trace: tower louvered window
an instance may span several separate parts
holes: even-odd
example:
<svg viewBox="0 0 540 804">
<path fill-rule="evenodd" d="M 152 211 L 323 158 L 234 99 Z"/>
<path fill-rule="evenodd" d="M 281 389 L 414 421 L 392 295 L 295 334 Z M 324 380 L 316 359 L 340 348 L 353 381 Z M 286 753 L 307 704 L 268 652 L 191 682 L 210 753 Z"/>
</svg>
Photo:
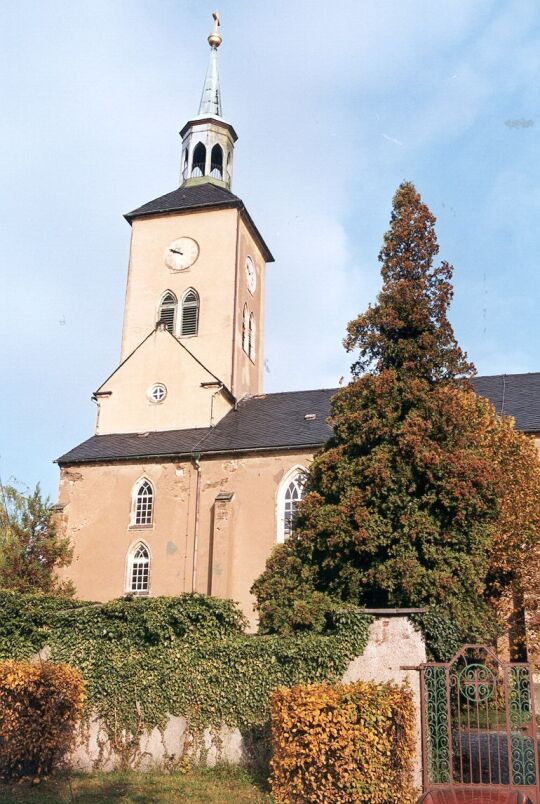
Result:
<svg viewBox="0 0 540 804">
<path fill-rule="evenodd" d="M 143 543 L 139 543 L 132 551 L 130 557 L 128 575 L 128 591 L 140 595 L 148 594 L 149 588 L 149 580 L 150 558 L 148 548 Z"/>
<path fill-rule="evenodd" d="M 191 289 L 183 296 L 182 305 L 181 336 L 193 336 L 198 334 L 199 313 L 199 296 L 195 290 Z"/>
<path fill-rule="evenodd" d="M 173 293 L 169 291 L 167 291 L 162 298 L 159 311 L 159 316 L 158 321 L 164 324 L 166 329 L 174 335 L 175 330 L 175 324 L 177 304 L 177 300 Z"/>
</svg>

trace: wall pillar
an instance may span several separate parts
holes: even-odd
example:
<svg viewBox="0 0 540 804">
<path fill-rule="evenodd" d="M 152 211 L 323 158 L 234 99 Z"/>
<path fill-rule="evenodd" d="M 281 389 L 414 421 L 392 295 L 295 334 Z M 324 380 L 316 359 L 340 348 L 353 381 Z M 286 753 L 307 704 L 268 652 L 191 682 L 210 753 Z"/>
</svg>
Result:
<svg viewBox="0 0 540 804">
<path fill-rule="evenodd" d="M 422 790 L 422 756 L 420 671 L 416 668 L 426 661 L 426 654 L 424 638 L 414 627 L 407 616 L 383 616 L 377 617 L 370 627 L 368 644 L 363 654 L 351 661 L 342 679 L 345 684 L 357 681 L 373 681 L 378 683 L 391 682 L 398 684 L 408 683 L 413 693 L 416 715 L 415 729 L 416 749 L 413 767 L 413 784 L 416 789 Z"/>
<path fill-rule="evenodd" d="M 234 497 L 234 492 L 220 492 L 214 500 L 210 553 L 209 586 L 208 593 L 213 596 L 223 598 L 230 598 L 230 567 L 232 559 L 233 536 L 232 525 L 232 501 Z"/>
</svg>

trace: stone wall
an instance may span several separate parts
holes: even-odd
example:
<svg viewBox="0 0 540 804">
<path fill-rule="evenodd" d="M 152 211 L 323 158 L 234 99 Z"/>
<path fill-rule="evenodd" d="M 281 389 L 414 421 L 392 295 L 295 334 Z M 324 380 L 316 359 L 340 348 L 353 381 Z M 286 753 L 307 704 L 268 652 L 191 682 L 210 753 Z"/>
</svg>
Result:
<svg viewBox="0 0 540 804">
<path fill-rule="evenodd" d="M 195 763 L 214 765 L 218 762 L 241 764 L 250 761 L 262 761 L 268 746 L 240 732 L 238 728 L 224 726 L 215 731 L 208 729 L 198 738 L 190 733 L 187 722 L 183 717 L 171 716 L 164 728 L 142 733 L 134 740 L 122 733 L 109 737 L 98 718 L 80 726 L 77 744 L 68 764 L 74 769 L 82 771 L 102 770 L 107 771 L 125 767 L 141 770 L 157 768 L 172 769 L 179 766 L 185 754 Z M 378 682 L 408 683 L 413 691 L 417 712 L 417 757 L 414 770 L 415 787 L 421 787 L 420 695 L 419 672 L 404 667 L 416 667 L 426 659 L 424 639 L 414 628 L 406 616 L 382 616 L 376 618 L 370 629 L 370 636 L 364 654 L 352 660 L 343 676 L 343 681 L 371 680 Z"/>
</svg>

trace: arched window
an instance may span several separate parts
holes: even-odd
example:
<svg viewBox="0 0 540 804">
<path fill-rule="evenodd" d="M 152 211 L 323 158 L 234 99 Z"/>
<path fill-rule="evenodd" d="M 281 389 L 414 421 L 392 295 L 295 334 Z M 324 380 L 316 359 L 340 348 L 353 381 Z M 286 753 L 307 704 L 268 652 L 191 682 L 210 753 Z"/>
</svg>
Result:
<svg viewBox="0 0 540 804">
<path fill-rule="evenodd" d="M 195 147 L 193 152 L 191 176 L 194 177 L 201 177 L 205 175 L 206 153 L 206 147 L 200 141 Z"/>
<path fill-rule="evenodd" d="M 182 300 L 181 337 L 194 336 L 198 334 L 199 312 L 199 296 L 197 292 L 191 288 L 184 295 Z"/>
<path fill-rule="evenodd" d="M 299 501 L 303 498 L 306 478 L 306 471 L 304 467 L 298 466 L 292 469 L 286 474 L 281 483 L 278 491 L 277 510 L 277 543 L 283 543 L 291 534 L 293 529 L 294 519 Z"/>
<path fill-rule="evenodd" d="M 211 156 L 210 175 L 218 179 L 222 179 L 223 175 L 223 150 L 219 144 L 215 144 L 212 149 Z"/>
<path fill-rule="evenodd" d="M 243 308 L 242 323 L 242 348 L 247 355 L 249 352 L 249 323 L 248 325 L 249 317 L 247 305 L 246 303 Z"/>
<path fill-rule="evenodd" d="M 163 296 L 160 303 L 158 321 L 164 324 L 166 329 L 171 333 L 174 334 L 175 330 L 175 324 L 177 304 L 177 300 L 175 295 L 171 291 L 167 291 Z"/>
<path fill-rule="evenodd" d="M 154 491 L 150 482 L 144 478 L 136 484 L 133 496 L 131 524 L 135 526 L 146 526 L 153 524 Z"/>
<path fill-rule="evenodd" d="M 138 542 L 130 551 L 128 555 L 128 565 L 126 591 L 136 595 L 147 595 L 149 591 L 150 567 L 150 555 L 148 547 L 142 542 Z"/>
<path fill-rule="evenodd" d="M 251 313 L 249 318 L 248 337 L 248 353 L 251 360 L 255 362 L 256 352 L 256 328 L 255 319 L 253 313 Z"/>
</svg>

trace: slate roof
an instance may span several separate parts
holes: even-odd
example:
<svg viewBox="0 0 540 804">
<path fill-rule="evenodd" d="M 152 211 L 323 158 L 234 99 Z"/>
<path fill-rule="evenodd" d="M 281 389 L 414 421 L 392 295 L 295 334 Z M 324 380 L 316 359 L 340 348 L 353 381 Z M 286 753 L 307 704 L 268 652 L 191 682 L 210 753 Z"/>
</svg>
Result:
<svg viewBox="0 0 540 804">
<path fill-rule="evenodd" d="M 476 377 L 472 382 L 478 394 L 488 398 L 495 405 L 497 412 L 511 415 L 515 419 L 517 429 L 526 432 L 540 433 L 540 372 Z"/>
<path fill-rule="evenodd" d="M 57 462 L 61 465 L 153 457 L 180 457 L 196 452 L 207 454 L 225 454 L 234 452 L 308 448 L 315 449 L 323 445 L 331 434 L 331 429 L 326 420 L 329 414 L 330 400 L 337 389 L 319 389 L 306 391 L 275 393 L 248 398 L 239 403 L 237 409 L 230 412 L 213 428 L 200 428 L 138 434 L 115 434 L 94 436 L 59 458 Z M 472 383 L 478 393 L 489 398 L 496 406 L 497 411 L 515 416 L 517 428 L 526 432 L 540 432 L 540 373 L 501 375 L 475 378 Z"/>
<path fill-rule="evenodd" d="M 234 207 L 243 206 L 242 200 L 237 196 L 225 188 L 209 182 L 176 189 L 145 204 L 124 216 L 130 223 L 134 218 L 147 215 L 209 207 Z"/>
<path fill-rule="evenodd" d="M 185 187 L 181 187 L 165 195 L 159 197 L 141 206 L 124 216 L 130 224 L 136 218 L 153 215 L 201 209 L 237 208 L 244 216 L 248 226 L 261 245 L 266 263 L 275 261 L 268 247 L 241 199 L 225 188 L 212 183 L 208 181 L 203 183 Z"/>
</svg>

